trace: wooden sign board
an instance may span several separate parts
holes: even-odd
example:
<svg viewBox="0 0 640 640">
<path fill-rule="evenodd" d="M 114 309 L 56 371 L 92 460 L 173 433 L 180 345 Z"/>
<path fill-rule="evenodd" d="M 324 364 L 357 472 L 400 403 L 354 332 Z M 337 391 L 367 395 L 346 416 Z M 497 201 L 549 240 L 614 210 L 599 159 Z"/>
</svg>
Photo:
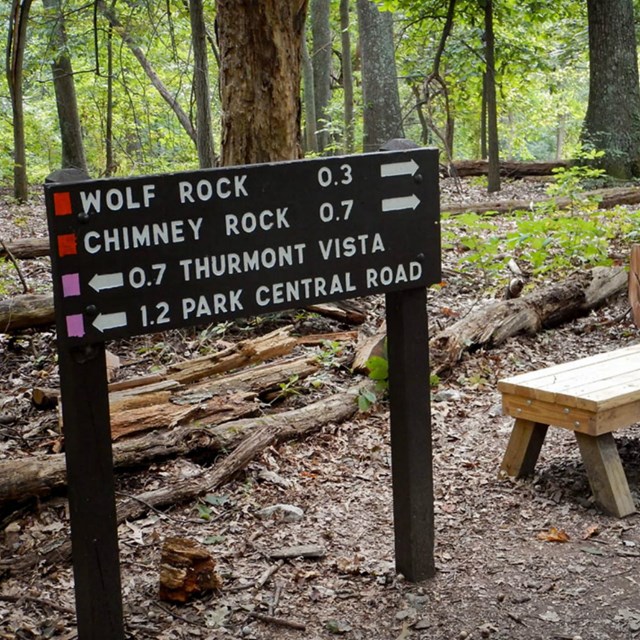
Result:
<svg viewBox="0 0 640 640">
<path fill-rule="evenodd" d="M 440 240 L 436 152 L 428 148 L 409 152 L 390 152 L 262 165 L 255 165 L 130 179 L 93 181 L 45 187 L 51 234 L 55 293 L 63 339 L 69 346 L 187 326 L 198 325 L 316 303 L 426 286 L 440 280 Z"/>
<path fill-rule="evenodd" d="M 135 178 L 56 183 L 44 186 L 50 237 L 68 477 L 79 636 L 81 640 L 119 640 L 123 634 L 115 504 L 104 346 L 106 340 L 184 327 L 208 324 L 232 318 L 379 293 L 387 294 L 394 505 L 397 568 L 411 580 L 421 580 L 433 573 L 433 525 L 426 286 L 440 281 L 440 237 L 437 150 L 417 149 L 227 168 Z"/>
</svg>

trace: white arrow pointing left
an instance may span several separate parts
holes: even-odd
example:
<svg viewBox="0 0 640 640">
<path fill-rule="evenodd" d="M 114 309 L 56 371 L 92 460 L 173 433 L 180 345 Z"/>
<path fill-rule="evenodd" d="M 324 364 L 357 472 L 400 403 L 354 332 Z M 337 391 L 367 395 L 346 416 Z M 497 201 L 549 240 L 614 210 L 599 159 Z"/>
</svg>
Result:
<svg viewBox="0 0 640 640">
<path fill-rule="evenodd" d="M 102 332 L 106 330 L 122 327 L 127 325 L 127 316 L 126 312 L 114 312 L 116 313 L 104 314 L 99 314 L 92 323 L 95 328 Z"/>
<path fill-rule="evenodd" d="M 107 289 L 122 287 L 124 283 L 123 272 L 118 273 L 102 274 L 95 274 L 89 282 L 88 285 L 98 292 Z"/>
<path fill-rule="evenodd" d="M 410 209 L 415 210 L 420 203 L 419 198 L 414 194 L 407 196 L 391 198 L 382 200 L 382 212 L 398 211 L 406 209 Z"/>
<path fill-rule="evenodd" d="M 380 168 L 381 177 L 391 177 L 403 175 L 414 175 L 420 166 L 412 158 L 411 160 L 392 163 L 382 164 Z"/>
</svg>

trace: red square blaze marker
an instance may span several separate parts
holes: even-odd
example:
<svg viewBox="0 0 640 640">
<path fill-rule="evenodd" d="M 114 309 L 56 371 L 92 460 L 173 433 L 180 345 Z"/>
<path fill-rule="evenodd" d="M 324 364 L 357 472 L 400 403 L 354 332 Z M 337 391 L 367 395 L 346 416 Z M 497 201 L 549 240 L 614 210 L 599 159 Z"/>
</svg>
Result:
<svg viewBox="0 0 640 640">
<path fill-rule="evenodd" d="M 72 209 L 70 196 L 70 192 L 58 192 L 53 194 L 54 208 L 54 212 L 56 216 L 61 216 L 68 215 L 72 213 Z"/>
<path fill-rule="evenodd" d="M 58 236 L 57 240 L 58 246 L 58 251 L 59 257 L 62 257 L 70 255 L 77 255 L 77 239 L 75 234 L 63 234 Z"/>
</svg>

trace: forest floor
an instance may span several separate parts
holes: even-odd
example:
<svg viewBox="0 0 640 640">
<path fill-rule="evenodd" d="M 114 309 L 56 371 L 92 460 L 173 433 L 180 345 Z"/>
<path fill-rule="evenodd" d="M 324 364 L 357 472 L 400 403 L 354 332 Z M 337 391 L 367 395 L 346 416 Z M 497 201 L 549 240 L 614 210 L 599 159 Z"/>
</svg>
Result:
<svg viewBox="0 0 640 640">
<path fill-rule="evenodd" d="M 127 633 L 135 639 L 224 638 L 267 639 L 440 640 L 498 639 L 597 640 L 640 637 L 640 514 L 621 519 L 606 516 L 594 505 L 573 433 L 551 428 L 533 478 L 515 481 L 498 475 L 513 422 L 502 414 L 497 380 L 510 375 L 637 343 L 638 333 L 629 314 L 626 294 L 606 306 L 560 327 L 531 336 L 519 336 L 498 347 L 465 355 L 432 389 L 435 505 L 435 578 L 413 585 L 394 572 L 394 558 L 388 405 L 383 401 L 348 421 L 324 427 L 314 435 L 268 448 L 234 479 L 206 498 L 123 523 L 119 528 L 123 598 Z M 38 566 L 15 575 L 9 569 L 54 538 L 68 536 L 68 511 L 63 494 L 0 512 L 0 564 L 7 569 L 0 577 L 0 639 L 75 638 L 73 574 L 68 561 Z M 57 411 L 33 408 L 30 391 L 37 386 L 55 387 L 58 383 L 53 328 L 0 335 L 0 461 L 55 452 L 61 447 Z M 121 359 L 120 379 L 198 355 L 203 348 L 216 348 L 290 324 L 300 334 L 353 329 L 334 320 L 297 311 L 200 330 L 179 331 L 110 343 L 107 347 Z M 183 605 L 164 603 L 157 598 L 161 542 L 172 535 L 197 540 L 213 554 L 224 586 L 218 591 Z M 502 293 L 480 273 L 460 270 L 457 251 L 445 251 L 445 285 L 428 291 L 431 334 Z M 325 358 L 320 385 L 299 385 L 269 412 L 290 408 L 359 383 L 349 365 L 355 344 L 346 342 L 326 356 L 321 347 L 302 347 Z M 194 475 L 212 461 L 181 458 L 116 475 L 118 496 Z M 46 234 L 44 207 L 38 194 L 30 205 L 16 206 L 5 193 L 0 200 L 0 240 Z M 617 440 L 635 502 L 640 502 L 640 429 L 636 426 L 621 433 Z M 50 291 L 48 258 L 21 261 L 20 268 L 31 290 Z M 321 545 L 324 557 L 276 561 L 270 558 L 274 549 L 299 544 Z M 458 194 L 448 180 L 443 182 L 443 199 L 477 201 L 488 196 L 470 179 Z M 298 507 L 304 513 L 298 520 L 257 518 L 258 510 L 278 503 Z M 545 187 L 538 182 L 508 182 L 500 198 L 533 198 Z M 372 333 L 384 318 L 383 299 L 362 301 L 368 312 L 362 331 Z M 1 263 L 2 298 L 22 292 L 14 265 Z M 552 542 L 552 527 L 566 533 L 566 542 Z M 254 612 L 285 621 L 289 626 L 253 616 Z"/>
</svg>

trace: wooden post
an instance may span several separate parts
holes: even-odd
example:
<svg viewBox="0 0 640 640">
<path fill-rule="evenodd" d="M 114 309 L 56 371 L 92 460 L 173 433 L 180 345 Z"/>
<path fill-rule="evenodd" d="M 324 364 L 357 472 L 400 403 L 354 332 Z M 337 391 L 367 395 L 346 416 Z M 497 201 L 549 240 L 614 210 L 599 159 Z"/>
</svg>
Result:
<svg viewBox="0 0 640 640">
<path fill-rule="evenodd" d="M 124 640 L 124 636 L 114 482 L 105 354 L 104 343 L 73 349 L 59 348 L 59 362 L 70 512 L 72 551 L 75 585 L 78 640 Z"/>
<path fill-rule="evenodd" d="M 61 338 L 66 330 L 64 313 L 56 306 L 59 369 L 69 501 L 78 636 L 79 640 L 124 640 L 124 633 L 111 434 L 106 363 L 104 342 L 72 348 Z M 74 169 L 63 169 L 48 176 L 47 183 L 61 183 L 87 180 L 88 176 L 84 172 Z M 52 264 L 54 292 L 58 299 L 62 299 L 58 263 L 54 260 Z M 52 255 L 55 255 L 56 240 L 52 237 Z"/>
<path fill-rule="evenodd" d="M 430 386 L 426 289 L 421 288 L 386 294 L 386 313 L 388 344 L 390 409 L 394 519 L 396 567 L 409 581 L 416 582 L 432 577 L 435 572 L 431 425 L 430 416 Z"/>
</svg>

